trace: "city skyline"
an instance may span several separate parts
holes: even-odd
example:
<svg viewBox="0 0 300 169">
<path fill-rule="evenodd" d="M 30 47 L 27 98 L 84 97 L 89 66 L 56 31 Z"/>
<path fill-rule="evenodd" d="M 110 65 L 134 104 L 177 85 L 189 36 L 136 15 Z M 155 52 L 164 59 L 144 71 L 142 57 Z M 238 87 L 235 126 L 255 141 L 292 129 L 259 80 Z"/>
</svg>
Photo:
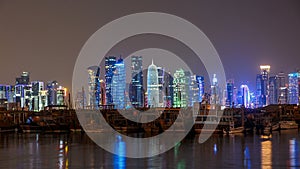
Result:
<svg viewBox="0 0 300 169">
<path fill-rule="evenodd" d="M 105 58 L 105 66 L 91 66 L 86 69 L 86 81 L 88 88 L 83 88 L 76 93 L 72 93 L 75 108 L 88 106 L 89 108 L 98 109 L 98 105 L 115 105 L 115 108 L 120 109 L 135 107 L 185 107 L 192 106 L 196 102 L 200 102 L 205 101 L 211 104 L 217 104 L 228 107 L 239 107 L 243 105 L 247 108 L 252 108 L 263 107 L 272 104 L 299 104 L 300 96 L 300 72 L 291 72 L 286 74 L 287 80 L 283 72 L 275 73 L 277 75 L 271 76 L 271 65 L 260 65 L 260 72 L 256 77 L 256 89 L 249 90 L 248 84 L 235 85 L 234 79 L 228 79 L 225 90 L 219 87 L 218 82 L 217 75 L 213 73 L 212 80 L 212 84 L 207 83 L 202 75 L 193 74 L 188 70 L 180 68 L 173 73 L 167 72 L 168 68 L 155 65 L 153 58 L 150 65 L 144 65 L 148 71 L 143 71 L 143 56 L 131 56 L 131 63 L 127 65 L 121 57 L 110 56 Z M 49 105 L 67 105 L 67 89 L 58 85 L 57 81 L 48 81 L 44 88 L 44 82 L 29 79 L 30 73 L 24 71 L 21 75 L 15 78 L 15 84 L 9 85 L 1 84 L 1 100 L 5 100 L 9 103 L 15 103 L 21 107 L 30 107 L 30 110 L 40 110 Z M 128 78 L 125 71 L 127 66 L 132 67 Z M 146 84 L 143 79 L 142 76 L 146 76 Z M 130 85 L 125 82 L 129 78 Z M 78 95 L 83 97 L 78 100 Z"/>
</svg>

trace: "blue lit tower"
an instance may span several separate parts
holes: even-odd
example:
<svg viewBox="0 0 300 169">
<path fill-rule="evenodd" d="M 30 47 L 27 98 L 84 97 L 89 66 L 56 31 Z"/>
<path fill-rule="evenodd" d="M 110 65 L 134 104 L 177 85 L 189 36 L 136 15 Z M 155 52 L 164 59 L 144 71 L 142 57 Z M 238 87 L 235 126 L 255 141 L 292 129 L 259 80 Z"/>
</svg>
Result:
<svg viewBox="0 0 300 169">
<path fill-rule="evenodd" d="M 204 78 L 201 76 L 196 75 L 192 75 L 190 78 L 190 82 L 189 93 L 190 93 L 189 100 L 189 106 L 193 106 L 195 102 L 197 103 L 202 102 L 202 98 L 204 94 Z"/>
<path fill-rule="evenodd" d="M 291 104 L 299 104 L 299 77 L 300 79 L 299 73 L 290 73 L 289 75 L 288 73 L 289 80 L 288 97 L 288 103 Z"/>
<path fill-rule="evenodd" d="M 257 107 L 267 106 L 266 105 L 268 104 L 269 88 L 269 81 L 270 65 L 261 65 L 260 68 L 261 72 L 258 76 L 257 74 L 256 83 L 256 84 L 257 94 L 256 92 L 257 98 Z"/>
<path fill-rule="evenodd" d="M 48 105 L 56 105 L 57 103 L 57 91 L 58 85 L 57 81 L 51 81 L 47 83 L 47 94 L 48 98 L 47 96 L 48 102 L 47 100 Z"/>
<path fill-rule="evenodd" d="M 202 102 L 204 94 L 204 77 L 202 76 L 196 76 L 196 78 L 199 90 L 199 98 L 198 102 Z"/>
<path fill-rule="evenodd" d="M 242 101 L 242 105 L 247 108 L 249 108 L 251 103 L 250 102 L 250 93 L 249 89 L 247 85 L 241 85 L 240 90 L 241 88 Z"/>
<path fill-rule="evenodd" d="M 269 104 L 277 104 L 279 99 L 279 95 L 278 97 L 279 91 L 279 86 L 278 88 L 279 84 L 278 77 L 277 75 L 275 76 L 271 76 L 269 79 Z"/>
<path fill-rule="evenodd" d="M 227 82 L 226 88 L 227 90 L 227 96 L 226 103 L 226 107 L 234 107 L 234 81 L 233 79 L 229 79 Z"/>
<path fill-rule="evenodd" d="M 131 102 L 134 107 L 143 107 L 144 105 L 144 98 L 143 79 L 143 71 L 142 60 L 142 56 L 132 56 L 131 59 L 131 72 L 132 76 L 130 89 L 129 93 L 130 99 Z"/>
<path fill-rule="evenodd" d="M 92 109 L 98 109 L 98 107 L 100 103 L 101 92 L 100 85 L 100 67 L 98 66 L 91 66 L 90 68 L 89 66 L 87 70 L 89 75 L 88 80 L 88 106 Z"/>
<path fill-rule="evenodd" d="M 117 109 L 121 109 L 125 108 L 125 96 L 126 80 L 126 76 L 125 67 L 123 59 L 119 58 L 121 59 L 118 59 L 115 65 L 116 68 L 115 69 L 114 74 L 112 80 L 112 89 L 113 103 Z"/>
<path fill-rule="evenodd" d="M 116 61 L 116 57 L 112 56 L 108 56 L 110 57 L 105 57 L 105 75 L 106 91 L 106 104 L 113 104 L 112 91 L 111 92 L 112 86 L 112 78 L 114 74 L 115 69 L 117 68 L 115 67 Z"/>
<path fill-rule="evenodd" d="M 153 64 L 153 60 L 152 59 L 152 64 L 148 66 L 147 80 L 147 84 L 148 102 L 148 106 L 151 107 L 158 107 L 159 103 L 159 94 L 158 79 L 158 75 L 157 66 Z"/>
</svg>

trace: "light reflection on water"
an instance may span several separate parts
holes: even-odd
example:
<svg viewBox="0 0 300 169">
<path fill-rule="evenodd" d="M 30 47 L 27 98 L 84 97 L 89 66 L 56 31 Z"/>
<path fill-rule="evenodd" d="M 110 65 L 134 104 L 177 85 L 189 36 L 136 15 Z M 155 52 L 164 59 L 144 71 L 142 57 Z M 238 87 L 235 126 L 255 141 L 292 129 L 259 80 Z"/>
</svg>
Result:
<svg viewBox="0 0 300 169">
<path fill-rule="evenodd" d="M 261 160 L 262 160 L 261 164 L 261 168 L 264 169 L 271 169 L 272 167 L 272 144 L 271 140 L 263 140 L 261 143 Z"/>
<path fill-rule="evenodd" d="M 154 157 L 142 159 L 124 158 L 127 148 L 122 137 L 117 137 L 113 143 L 115 149 L 121 156 L 111 154 L 100 148 L 95 144 L 84 134 L 79 133 L 75 134 L 20 134 L 14 133 L 8 134 L 0 133 L 0 168 L 97 168 L 106 169 L 157 168 L 171 168 L 180 169 L 203 168 L 243 168 L 247 169 L 254 168 L 299 168 L 300 154 L 299 143 L 300 139 L 297 130 L 292 131 L 283 131 L 279 133 L 274 132 L 271 139 L 264 140 L 255 135 L 235 135 L 225 136 L 214 135 L 206 142 L 202 144 L 198 144 L 198 138 L 188 138 L 179 143 L 172 149 L 163 154 Z M 153 143 L 153 151 L 157 151 L 159 147 L 158 143 Z"/>
</svg>

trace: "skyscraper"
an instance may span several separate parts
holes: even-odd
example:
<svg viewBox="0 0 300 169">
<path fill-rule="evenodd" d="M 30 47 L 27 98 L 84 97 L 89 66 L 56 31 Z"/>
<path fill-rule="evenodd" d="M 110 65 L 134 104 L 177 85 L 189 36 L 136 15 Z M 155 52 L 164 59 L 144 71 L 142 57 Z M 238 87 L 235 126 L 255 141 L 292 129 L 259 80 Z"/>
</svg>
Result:
<svg viewBox="0 0 300 169">
<path fill-rule="evenodd" d="M 196 75 L 192 75 L 190 78 L 189 99 L 189 106 L 193 106 L 195 102 L 196 103 L 202 102 L 202 98 L 204 94 L 204 78 L 201 76 Z"/>
<path fill-rule="evenodd" d="M 57 96 L 56 101 L 57 101 L 56 105 L 60 106 L 65 105 L 66 89 L 64 87 L 60 86 L 57 88 L 57 93 L 56 98 Z"/>
<path fill-rule="evenodd" d="M 269 90 L 269 81 L 270 65 L 261 65 L 260 68 L 261 71 L 259 75 L 258 74 L 256 80 L 257 98 L 257 107 L 267 106 L 266 105 L 268 104 Z"/>
<path fill-rule="evenodd" d="M 278 84 L 279 86 L 278 76 L 271 76 L 269 79 L 269 104 L 277 104 L 279 99 L 278 95 L 279 91 L 279 89 Z"/>
<path fill-rule="evenodd" d="M 251 107 L 250 106 L 250 93 L 249 89 L 247 85 L 241 85 L 240 90 L 241 88 L 242 100 L 242 105 L 247 108 Z"/>
<path fill-rule="evenodd" d="M 227 92 L 226 107 L 233 107 L 234 105 L 234 98 L 233 100 L 234 94 L 234 83 L 233 79 L 229 79 L 227 82 L 227 87 L 226 85 Z"/>
<path fill-rule="evenodd" d="M 180 70 L 176 70 L 173 77 L 174 78 L 173 83 L 174 88 L 173 89 L 173 107 L 187 107 L 188 105 L 188 94 L 189 82 L 188 84 L 189 79 L 187 78 L 186 73 L 183 69 L 178 69 Z M 190 75 L 189 73 L 188 75 Z"/>
<path fill-rule="evenodd" d="M 118 59 L 115 65 L 116 68 L 113 75 L 112 82 L 112 89 L 113 103 L 116 109 L 121 109 L 125 108 L 125 96 L 126 78 L 125 67 L 123 59 L 119 58 L 121 59 Z"/>
<path fill-rule="evenodd" d="M 112 91 L 111 92 L 112 86 L 112 80 L 114 73 L 114 72 L 116 68 L 115 66 L 116 62 L 116 57 L 112 56 L 108 56 L 110 57 L 105 57 L 105 75 L 106 91 L 106 103 L 109 104 L 113 104 Z"/>
<path fill-rule="evenodd" d="M 132 76 L 130 89 L 129 93 L 130 99 L 131 102 L 134 107 L 144 107 L 144 98 L 143 79 L 143 73 L 142 60 L 142 56 L 132 56 L 131 59 L 131 72 Z"/>
<path fill-rule="evenodd" d="M 216 74 L 213 74 L 213 76 L 211 88 L 211 94 L 210 103 L 213 104 L 220 104 L 220 93 L 219 89 L 218 82 Z"/>
<path fill-rule="evenodd" d="M 32 83 L 31 81 L 32 89 L 32 100 L 33 98 L 32 102 L 33 106 L 32 104 L 33 111 L 39 111 L 43 109 L 44 108 L 43 106 L 41 93 L 44 89 L 44 83 L 40 81 L 33 81 Z"/>
<path fill-rule="evenodd" d="M 148 102 L 148 106 L 151 107 L 158 107 L 159 105 L 159 94 L 158 77 L 158 73 L 157 66 L 153 64 L 153 60 L 152 59 L 152 64 L 148 66 L 147 81 L 147 86 Z"/>
<path fill-rule="evenodd" d="M 159 100 L 158 107 L 163 107 L 164 105 L 164 100 L 165 94 L 164 89 L 163 87 L 165 82 L 163 81 L 165 80 L 164 77 L 165 72 L 164 68 L 160 67 L 157 67 L 158 75 L 158 80 L 159 96 Z"/>
<path fill-rule="evenodd" d="M 56 105 L 57 103 L 57 91 L 58 85 L 57 81 L 50 81 L 49 83 L 48 81 L 47 88 L 47 92 L 48 98 L 47 96 L 48 102 L 47 100 L 48 106 L 51 105 Z"/>
<path fill-rule="evenodd" d="M 173 93 L 174 95 L 173 88 L 173 80 L 174 80 L 172 75 L 170 73 L 169 71 L 169 73 L 165 73 L 164 76 L 164 86 L 163 86 L 165 94 L 164 99 L 164 103 L 165 101 L 164 106 L 167 107 L 172 107 L 173 101 Z"/>
<path fill-rule="evenodd" d="M 282 72 L 281 71 L 278 75 L 278 103 L 283 104 L 287 104 L 288 98 L 288 90 L 286 84 L 285 78 L 285 74 Z"/>
<path fill-rule="evenodd" d="M 299 77 L 300 79 L 299 73 L 295 72 L 297 73 L 292 73 L 288 74 L 289 78 L 289 82 L 288 95 L 288 103 L 291 104 L 299 104 Z"/>
<path fill-rule="evenodd" d="M 100 91 L 100 67 L 98 66 L 92 66 L 87 69 L 88 71 L 89 76 L 88 79 L 88 106 L 92 109 L 98 109 L 98 107 L 100 103 L 100 96 L 101 98 Z"/>
</svg>

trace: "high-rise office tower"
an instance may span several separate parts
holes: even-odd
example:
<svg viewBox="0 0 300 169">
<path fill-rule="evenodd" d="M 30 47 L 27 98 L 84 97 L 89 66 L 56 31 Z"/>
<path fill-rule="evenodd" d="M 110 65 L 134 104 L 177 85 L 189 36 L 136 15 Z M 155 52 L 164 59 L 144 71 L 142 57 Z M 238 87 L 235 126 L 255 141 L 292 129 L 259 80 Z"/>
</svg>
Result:
<svg viewBox="0 0 300 169">
<path fill-rule="evenodd" d="M 247 108 L 249 108 L 251 103 L 250 102 L 250 93 L 249 89 L 247 85 L 241 85 L 240 90 L 241 88 L 242 101 L 242 105 Z"/>
<path fill-rule="evenodd" d="M 47 94 L 48 98 L 47 96 L 48 102 L 47 100 L 48 106 L 51 105 L 57 105 L 57 91 L 58 85 L 57 81 L 51 81 L 47 83 L 47 92 L 48 92 Z"/>
<path fill-rule="evenodd" d="M 66 99 L 65 101 L 66 95 L 66 89 L 64 87 L 60 86 L 57 88 L 57 91 L 56 98 L 57 96 L 56 101 L 57 101 L 56 104 L 57 105 L 59 106 L 66 105 L 65 103 Z"/>
<path fill-rule="evenodd" d="M 288 74 L 289 79 L 288 96 L 288 103 L 291 104 L 299 104 L 299 80 L 300 76 L 299 73 L 295 72 L 297 73 L 292 73 Z"/>
<path fill-rule="evenodd" d="M 256 80 L 257 98 L 257 107 L 260 107 L 268 105 L 269 89 L 269 81 L 270 65 L 261 65 L 260 68 L 261 71 L 259 75 L 258 74 Z"/>
<path fill-rule="evenodd" d="M 43 106 L 41 93 L 44 89 L 44 82 L 38 81 L 33 81 L 32 83 L 31 81 L 32 89 L 32 105 L 33 111 L 38 111 L 43 110 L 44 107 Z"/>
<path fill-rule="evenodd" d="M 171 74 L 166 72 L 164 75 L 164 87 L 163 85 L 164 91 L 163 89 L 164 93 L 164 106 L 167 107 L 172 107 L 173 101 L 173 80 L 174 80 L 172 75 Z"/>
<path fill-rule="evenodd" d="M 152 64 L 148 66 L 147 81 L 147 85 L 148 103 L 148 107 L 158 107 L 159 105 L 159 94 L 158 77 L 158 72 L 156 64 L 155 66 L 152 59 Z"/>
<path fill-rule="evenodd" d="M 278 103 L 281 104 L 287 104 L 288 98 L 288 90 L 286 85 L 285 74 L 282 72 L 281 71 L 278 75 Z"/>
<path fill-rule="evenodd" d="M 100 104 L 101 95 L 100 83 L 100 67 L 98 66 L 92 66 L 87 69 L 88 71 L 89 76 L 88 79 L 88 98 L 87 102 L 88 106 L 92 109 L 98 109 L 98 108 Z"/>
<path fill-rule="evenodd" d="M 234 105 L 234 98 L 233 100 L 234 94 L 234 81 L 233 79 L 229 79 L 227 82 L 226 88 L 227 90 L 226 89 L 227 93 L 226 106 L 227 107 L 233 107 Z"/>
<path fill-rule="evenodd" d="M 204 91 L 204 77 L 202 76 L 197 76 L 196 79 L 198 84 L 199 92 L 199 98 L 198 102 L 202 102 L 203 101 Z"/>
<path fill-rule="evenodd" d="M 112 89 L 113 103 L 116 109 L 121 109 L 125 108 L 125 94 L 126 82 L 126 78 L 125 67 L 123 59 L 119 58 L 121 59 L 118 59 L 115 65 L 115 69 L 112 80 Z"/>
<path fill-rule="evenodd" d="M 164 77 L 165 72 L 164 68 L 160 67 L 157 67 L 158 75 L 158 82 L 159 94 L 159 98 L 158 107 L 164 107 L 164 102 L 165 94 L 164 87 L 163 87 L 165 82 L 163 81 L 165 80 Z"/>
<path fill-rule="evenodd" d="M 130 89 L 129 93 L 131 104 L 135 107 L 144 107 L 144 97 L 143 78 L 143 71 L 142 60 L 142 56 L 132 56 L 131 59 L 131 74 L 132 76 Z"/>
<path fill-rule="evenodd" d="M 188 100 L 189 84 L 189 80 L 188 76 L 190 76 L 190 74 L 187 74 L 186 76 L 186 72 L 182 69 L 178 69 L 180 70 L 176 70 L 173 77 L 173 107 L 187 107 L 188 105 Z"/>
<path fill-rule="evenodd" d="M 191 77 L 190 75 L 190 79 L 189 96 L 189 106 L 193 106 L 195 104 L 193 103 L 198 103 L 202 102 L 202 98 L 204 94 L 204 78 L 201 76 L 196 75 L 192 75 Z"/>
<path fill-rule="evenodd" d="M 114 73 L 114 72 L 116 68 L 115 66 L 116 62 L 116 57 L 112 56 L 108 56 L 110 57 L 105 57 L 105 75 L 106 91 L 106 103 L 109 104 L 113 104 L 112 89 L 112 80 Z"/>
<path fill-rule="evenodd" d="M 213 76 L 211 88 L 211 92 L 210 103 L 213 104 L 220 104 L 220 90 L 218 84 L 218 82 L 216 74 L 213 74 Z"/>
<path fill-rule="evenodd" d="M 278 84 L 279 86 L 278 76 L 271 76 L 269 79 L 269 104 L 277 104 L 279 99 L 278 95 L 279 91 L 279 89 Z"/>
</svg>

